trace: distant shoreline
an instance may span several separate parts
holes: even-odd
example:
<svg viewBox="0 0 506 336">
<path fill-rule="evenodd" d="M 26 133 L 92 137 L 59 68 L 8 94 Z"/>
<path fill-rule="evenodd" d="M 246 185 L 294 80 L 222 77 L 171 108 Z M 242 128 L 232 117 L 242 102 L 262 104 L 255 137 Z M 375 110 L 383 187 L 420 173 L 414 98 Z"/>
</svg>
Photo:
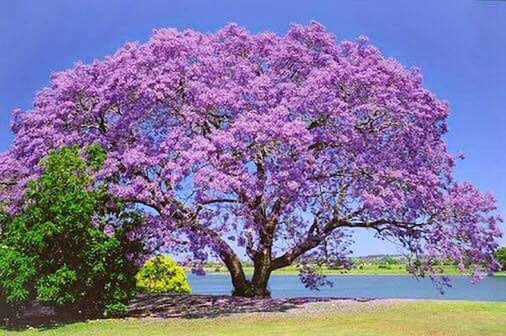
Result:
<svg viewBox="0 0 506 336">
<path fill-rule="evenodd" d="M 374 269 L 353 269 L 346 272 L 338 270 L 326 270 L 322 272 L 323 275 L 342 276 L 373 276 L 377 275 L 394 276 L 411 276 L 413 275 L 404 270 L 396 269 L 383 269 L 375 267 Z M 470 276 L 470 273 L 461 273 L 454 267 L 445 267 L 445 273 L 438 273 L 435 275 L 462 276 Z M 291 267 L 272 272 L 272 275 L 298 275 L 299 273 L 296 267 Z M 204 268 L 206 274 L 215 275 L 229 275 L 225 268 L 218 271 L 212 268 Z M 495 272 L 493 276 L 503 277 L 506 276 L 506 271 L 499 272 Z M 253 274 L 253 269 L 246 266 L 244 270 L 247 275 Z M 190 269 L 186 269 L 187 274 L 191 272 Z"/>
<path fill-rule="evenodd" d="M 323 275 L 330 276 L 413 276 L 412 274 L 406 273 L 323 273 Z M 208 275 L 229 275 L 229 272 L 214 272 L 208 271 L 210 272 L 204 272 Z M 295 276 L 299 273 L 283 272 L 277 273 L 273 271 L 272 275 L 291 275 Z M 450 274 L 442 273 L 440 274 L 438 273 L 434 275 L 460 276 L 471 276 L 471 274 Z M 498 277 L 506 277 L 506 272 L 498 272 L 500 273 L 495 273 L 491 276 Z M 187 270 L 186 273 L 191 273 L 191 271 Z M 245 273 L 248 275 L 252 275 L 252 273 Z"/>
</svg>

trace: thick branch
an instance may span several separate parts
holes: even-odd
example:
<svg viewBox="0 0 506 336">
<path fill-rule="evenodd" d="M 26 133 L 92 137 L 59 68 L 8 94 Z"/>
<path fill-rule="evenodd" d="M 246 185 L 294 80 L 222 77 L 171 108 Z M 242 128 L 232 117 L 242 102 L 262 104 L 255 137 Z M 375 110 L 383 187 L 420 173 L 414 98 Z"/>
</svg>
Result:
<svg viewBox="0 0 506 336">
<path fill-rule="evenodd" d="M 179 212 L 178 210 L 174 213 L 172 217 L 180 222 L 182 227 L 188 228 L 194 232 L 202 234 L 210 238 L 213 242 L 221 260 L 224 262 L 231 276 L 234 288 L 241 288 L 247 285 L 247 281 L 240 260 L 236 253 L 233 250 L 221 237 L 217 232 L 209 228 L 201 226 L 198 222 L 196 215 L 182 205 L 177 203 Z"/>
<path fill-rule="evenodd" d="M 308 232 L 306 239 L 301 243 L 285 253 L 281 256 L 273 260 L 271 266 L 272 270 L 274 270 L 288 266 L 293 263 L 294 260 L 305 253 L 316 247 L 324 241 L 326 237 L 332 233 L 336 228 L 368 228 L 376 230 L 380 234 L 392 225 L 404 229 L 414 230 L 428 224 L 426 223 L 415 223 L 389 220 L 383 219 L 370 222 L 354 222 L 346 220 L 337 220 L 335 219 L 329 222 L 320 231 L 317 226 L 316 217 Z"/>
<path fill-rule="evenodd" d="M 209 237 L 213 243 L 220 258 L 225 264 L 231 275 L 232 281 L 234 288 L 237 288 L 246 286 L 247 281 L 239 258 L 233 250 L 221 237 L 217 232 L 209 228 L 201 226 L 196 218 L 196 214 L 182 205 L 175 201 L 174 202 L 178 209 L 172 213 L 171 217 L 177 221 L 179 227 L 188 229 L 192 231 Z M 133 201 L 150 207 L 156 210 L 160 215 L 162 206 L 148 202 L 140 202 L 133 200 Z"/>
</svg>

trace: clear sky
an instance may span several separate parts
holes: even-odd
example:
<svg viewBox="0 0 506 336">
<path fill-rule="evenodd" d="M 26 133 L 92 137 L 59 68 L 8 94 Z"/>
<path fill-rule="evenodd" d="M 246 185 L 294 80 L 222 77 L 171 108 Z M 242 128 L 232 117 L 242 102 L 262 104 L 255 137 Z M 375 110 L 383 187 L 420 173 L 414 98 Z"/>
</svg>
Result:
<svg viewBox="0 0 506 336">
<path fill-rule="evenodd" d="M 52 72 L 67 69 L 79 60 L 86 62 L 109 55 L 128 41 L 146 41 L 154 28 L 166 27 L 187 28 L 209 32 L 215 31 L 229 22 L 236 22 L 252 32 L 269 30 L 283 35 L 293 22 L 306 24 L 312 20 L 320 21 L 339 39 L 353 39 L 363 34 L 387 56 L 396 58 L 405 65 L 421 67 L 425 85 L 439 97 L 450 102 L 451 112 L 447 141 L 452 152 L 465 152 L 466 160 L 460 162 L 456 172 L 458 179 L 471 181 L 485 191 L 492 191 L 498 199 L 501 213 L 506 217 L 506 1 L 332 1 L 260 1 L 191 1 L 61 0 L 43 1 L 0 1 L 0 151 L 6 150 L 13 138 L 9 128 L 11 110 L 16 107 L 30 108 L 36 91 L 47 85 Z M 395 248 L 383 242 L 371 239 L 368 234 L 360 233 L 356 235 L 355 255 L 395 252 Z M 501 244 L 506 245 L 504 237 Z"/>
</svg>

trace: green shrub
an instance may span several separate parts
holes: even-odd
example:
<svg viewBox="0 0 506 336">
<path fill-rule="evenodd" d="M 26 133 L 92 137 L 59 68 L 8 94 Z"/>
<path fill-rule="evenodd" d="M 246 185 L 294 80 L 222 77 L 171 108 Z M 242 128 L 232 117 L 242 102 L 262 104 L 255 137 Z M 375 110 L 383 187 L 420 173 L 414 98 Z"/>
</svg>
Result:
<svg viewBox="0 0 506 336">
<path fill-rule="evenodd" d="M 1 215 L 0 246 L 0 298 L 12 306 L 20 305 L 32 299 L 62 310 L 98 314 L 107 306 L 128 302 L 135 289 L 135 275 L 138 269 L 126 259 L 126 255 L 137 257 L 144 252 L 140 241 L 126 239 L 129 232 L 136 229 L 142 222 L 142 216 L 109 196 L 104 189 L 91 176 L 102 165 L 106 153 L 97 146 L 91 146 L 84 152 L 75 147 L 61 149 L 50 153 L 41 163 L 43 173 L 38 179 L 29 181 L 19 212 L 16 216 Z M 114 235 L 103 233 L 106 226 L 110 228 L 114 225 Z"/>
<path fill-rule="evenodd" d="M 502 270 L 506 271 L 506 246 L 500 248 L 496 251 L 495 256 L 496 259 L 502 267 Z"/>
<path fill-rule="evenodd" d="M 110 318 L 111 317 L 122 317 L 126 316 L 127 312 L 127 305 L 126 305 L 122 303 L 112 303 L 114 304 L 109 304 L 105 306 L 104 313 L 103 312 L 104 317 Z"/>
<path fill-rule="evenodd" d="M 0 285 L 1 299 L 6 303 L 13 304 L 23 302 L 29 298 L 30 292 L 31 280 L 36 274 L 36 269 L 34 263 L 34 259 L 26 256 L 17 251 L 6 246 L 2 246 L 0 249 Z"/>
<path fill-rule="evenodd" d="M 187 281 L 184 269 L 176 264 L 170 257 L 164 256 L 157 256 L 147 261 L 136 275 L 137 285 L 142 291 L 150 293 L 164 293 L 168 292 L 175 293 L 190 293 L 191 291 L 190 287 Z"/>
<path fill-rule="evenodd" d="M 383 259 L 383 263 L 389 265 L 393 265 L 400 264 L 400 261 L 398 259 L 388 256 Z"/>
</svg>

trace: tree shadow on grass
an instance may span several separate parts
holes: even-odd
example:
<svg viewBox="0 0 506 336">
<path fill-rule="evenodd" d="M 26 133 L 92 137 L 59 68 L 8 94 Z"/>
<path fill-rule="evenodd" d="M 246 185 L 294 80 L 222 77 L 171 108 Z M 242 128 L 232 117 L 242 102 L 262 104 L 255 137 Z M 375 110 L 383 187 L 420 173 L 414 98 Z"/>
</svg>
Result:
<svg viewBox="0 0 506 336">
<path fill-rule="evenodd" d="M 79 314 L 63 311 L 56 312 L 54 309 L 40 304 L 36 302 L 32 302 L 16 311 L 4 307 L 0 307 L 0 331 L 5 330 L 24 330 L 30 328 L 37 328 L 41 330 L 57 328 L 65 324 L 68 324 L 85 321 L 91 318 L 97 318 L 97 316 Z"/>
<path fill-rule="evenodd" d="M 306 303 L 319 303 L 340 300 L 363 302 L 371 301 L 371 299 L 352 299 L 325 297 L 320 298 L 314 297 L 263 299 L 235 297 L 222 295 L 218 296 L 208 295 L 144 294 L 143 294 L 133 299 L 129 304 L 126 318 L 184 318 L 189 319 L 222 317 L 236 314 L 253 313 L 286 312 L 292 309 L 302 308 Z M 25 308 L 21 317 L 8 317 L 0 321 L 0 330 L 24 330 L 31 327 L 43 330 L 59 328 L 63 325 L 86 321 L 97 317 L 57 313 L 53 310 L 35 303 Z"/>
<path fill-rule="evenodd" d="M 229 296 L 189 295 L 179 295 L 160 294 L 156 295 L 141 295 L 135 298 L 129 305 L 128 314 L 130 317 L 175 318 L 210 318 L 229 315 L 247 313 L 276 312 L 285 312 L 291 309 L 301 308 L 308 303 L 328 302 L 339 298 L 324 297 L 322 298 L 311 297 L 266 299 L 262 299 L 235 297 Z M 367 301 L 370 299 L 356 299 L 362 301 Z M 351 300 L 357 301 L 354 299 L 346 299 Z"/>
</svg>

